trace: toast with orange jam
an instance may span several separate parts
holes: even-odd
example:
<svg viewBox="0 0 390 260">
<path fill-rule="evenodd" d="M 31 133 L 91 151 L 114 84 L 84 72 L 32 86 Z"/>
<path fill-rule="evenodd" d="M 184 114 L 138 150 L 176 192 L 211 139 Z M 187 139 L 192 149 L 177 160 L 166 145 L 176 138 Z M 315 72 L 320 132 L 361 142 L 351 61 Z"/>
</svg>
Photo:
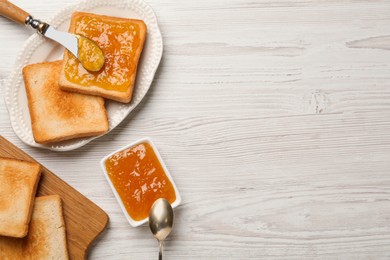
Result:
<svg viewBox="0 0 390 260">
<path fill-rule="evenodd" d="M 84 36 L 96 42 L 103 52 L 105 59 L 105 63 L 101 70 L 97 72 L 90 72 L 83 68 L 79 61 L 67 50 L 65 50 L 64 57 L 64 61 L 59 81 L 61 89 L 68 91 L 99 96 L 124 103 L 127 103 L 131 101 L 139 61 L 146 37 L 146 26 L 144 22 L 140 20 L 113 17 L 81 12 L 75 12 L 72 16 L 69 32 L 75 34 Z"/>
</svg>

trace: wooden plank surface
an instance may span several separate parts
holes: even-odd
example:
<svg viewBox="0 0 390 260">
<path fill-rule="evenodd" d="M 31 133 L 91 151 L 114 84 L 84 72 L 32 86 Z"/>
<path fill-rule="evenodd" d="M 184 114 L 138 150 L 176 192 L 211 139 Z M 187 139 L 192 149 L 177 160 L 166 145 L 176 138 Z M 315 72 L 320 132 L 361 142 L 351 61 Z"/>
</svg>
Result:
<svg viewBox="0 0 390 260">
<path fill-rule="evenodd" d="M 60 177 L 104 209 L 110 217 L 110 225 L 91 250 L 90 259 L 156 259 L 157 245 L 147 227 L 133 228 L 128 225 L 100 169 L 99 162 L 105 155 L 144 136 L 153 138 L 182 195 L 183 203 L 176 211 L 175 227 L 165 246 L 166 259 L 390 259 L 390 50 L 390 1 L 386 0 L 290 0 L 183 0 L 147 0 L 157 14 L 164 41 L 164 52 L 161 64 L 150 92 L 137 110 L 113 132 L 76 151 L 64 153 L 55 153 L 25 146 L 13 133 L 0 90 L 0 133 L 52 170 Z M 0 18 L 0 83 L 5 82 L 18 52 L 31 32 Z M 12 0 L 43 20 L 75 0 Z"/>
<path fill-rule="evenodd" d="M 63 204 L 63 211 L 66 230 L 67 244 L 70 259 L 86 259 L 88 248 L 93 241 L 105 228 L 108 222 L 108 217 L 106 213 L 96 205 L 51 172 L 47 168 L 43 167 L 37 191 L 37 196 L 53 195 L 56 194 L 61 197 Z M 27 161 L 36 162 L 33 158 L 28 155 L 1 136 L 0 137 L 0 157 L 12 158 Z"/>
</svg>

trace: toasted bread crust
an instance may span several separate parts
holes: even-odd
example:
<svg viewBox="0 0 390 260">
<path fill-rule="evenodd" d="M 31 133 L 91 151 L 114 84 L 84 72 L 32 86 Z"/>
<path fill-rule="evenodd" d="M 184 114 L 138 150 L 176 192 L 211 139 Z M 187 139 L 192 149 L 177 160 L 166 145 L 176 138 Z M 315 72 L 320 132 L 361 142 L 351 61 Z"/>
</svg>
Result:
<svg viewBox="0 0 390 260">
<path fill-rule="evenodd" d="M 28 231 L 28 226 L 30 222 L 35 196 L 41 173 L 41 167 L 39 164 L 32 162 L 28 162 L 15 159 L 0 157 L 0 185 L 3 185 L 0 189 L 0 235 L 21 238 L 26 236 Z"/>
<path fill-rule="evenodd" d="M 147 28 L 144 22 L 141 20 L 113 17 L 109 16 L 92 14 L 83 12 L 77 12 L 73 13 L 69 30 L 70 33 L 74 33 L 76 29 L 76 22 L 79 17 L 87 16 L 90 17 L 97 17 L 112 22 L 118 22 L 118 23 L 130 21 L 140 26 L 141 30 L 140 44 L 139 47 L 134 54 L 135 68 L 129 80 L 129 86 L 125 92 L 104 89 L 100 87 L 96 86 L 90 86 L 86 87 L 72 82 L 67 79 L 65 75 L 65 66 L 71 54 L 68 50 L 65 50 L 64 57 L 64 62 L 61 73 L 59 81 L 60 88 L 64 90 L 78 93 L 99 96 L 109 99 L 124 103 L 127 103 L 131 101 L 133 91 L 138 67 L 139 60 L 143 49 L 146 37 L 146 32 Z"/>
<path fill-rule="evenodd" d="M 52 259 L 65 260 L 69 259 L 67 245 L 65 226 L 62 210 L 62 203 L 61 198 L 57 195 L 49 195 L 51 196 L 36 197 L 28 234 L 27 236 L 21 239 L 6 237 L 0 237 L 0 253 L 1 259 L 19 260 L 26 259 Z"/>
<path fill-rule="evenodd" d="M 58 85 L 58 78 L 62 65 L 62 61 L 57 61 L 53 62 L 46 62 L 28 65 L 23 68 L 23 74 L 27 96 L 34 139 L 38 143 L 42 144 L 62 141 L 82 137 L 99 135 L 105 133 L 108 129 L 108 121 L 103 98 L 89 96 L 73 93 L 69 93 L 61 90 Z"/>
</svg>

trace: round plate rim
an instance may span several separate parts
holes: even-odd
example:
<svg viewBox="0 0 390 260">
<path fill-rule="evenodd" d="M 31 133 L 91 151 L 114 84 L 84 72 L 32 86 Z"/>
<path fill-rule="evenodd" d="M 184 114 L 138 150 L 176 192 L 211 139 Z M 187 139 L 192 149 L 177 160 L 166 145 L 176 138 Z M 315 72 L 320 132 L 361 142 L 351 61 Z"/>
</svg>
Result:
<svg viewBox="0 0 390 260">
<path fill-rule="evenodd" d="M 18 122 L 16 122 L 16 115 L 14 114 L 20 111 L 15 111 L 15 107 L 12 103 L 12 95 L 18 95 L 16 93 L 22 85 L 20 86 L 16 86 L 16 90 L 14 89 L 13 83 L 17 78 L 24 65 L 21 61 L 24 55 L 31 46 L 33 44 L 38 45 L 45 40 L 39 34 L 34 34 L 28 38 L 19 52 L 11 73 L 5 82 L 5 89 L 4 102 L 9 115 L 12 128 L 14 132 L 20 140 L 30 146 L 55 151 L 70 151 L 81 147 L 98 138 L 107 134 L 117 127 L 141 102 L 146 95 L 150 88 L 162 57 L 163 51 L 163 41 L 160 29 L 158 24 L 156 15 L 151 6 L 142 0 L 113 0 L 109 1 L 101 0 L 83 0 L 83 1 L 70 5 L 60 10 L 49 19 L 46 19 L 48 23 L 55 27 L 56 27 L 65 21 L 61 21 L 61 16 L 66 16 L 67 13 L 75 10 L 88 12 L 90 10 L 98 7 L 107 6 L 117 7 L 121 5 L 127 5 L 144 11 L 152 18 L 153 22 L 155 37 L 160 43 L 156 45 L 159 49 L 157 55 L 153 59 L 154 66 L 148 74 L 148 84 L 138 101 L 132 106 L 132 102 L 122 105 L 128 105 L 129 107 L 126 112 L 120 120 L 110 127 L 108 131 L 102 135 L 84 138 L 80 138 L 78 143 L 66 146 L 55 144 L 56 143 L 45 145 L 39 144 L 34 141 L 30 142 L 24 137 L 26 134 L 23 130 L 19 129 Z M 34 52 L 35 48 L 34 49 L 29 52 Z"/>
</svg>

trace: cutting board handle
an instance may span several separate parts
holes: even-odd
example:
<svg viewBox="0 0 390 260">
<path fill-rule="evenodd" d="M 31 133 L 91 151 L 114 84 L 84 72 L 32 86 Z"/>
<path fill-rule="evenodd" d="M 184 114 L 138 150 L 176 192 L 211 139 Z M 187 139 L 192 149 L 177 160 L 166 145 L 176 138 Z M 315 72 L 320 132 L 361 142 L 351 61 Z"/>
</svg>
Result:
<svg viewBox="0 0 390 260">
<path fill-rule="evenodd" d="M 22 9 L 6 0 L 0 0 L 0 15 L 5 17 L 16 22 L 20 24 L 25 24 L 28 17 L 30 17 L 29 13 L 28 13 Z"/>
</svg>

